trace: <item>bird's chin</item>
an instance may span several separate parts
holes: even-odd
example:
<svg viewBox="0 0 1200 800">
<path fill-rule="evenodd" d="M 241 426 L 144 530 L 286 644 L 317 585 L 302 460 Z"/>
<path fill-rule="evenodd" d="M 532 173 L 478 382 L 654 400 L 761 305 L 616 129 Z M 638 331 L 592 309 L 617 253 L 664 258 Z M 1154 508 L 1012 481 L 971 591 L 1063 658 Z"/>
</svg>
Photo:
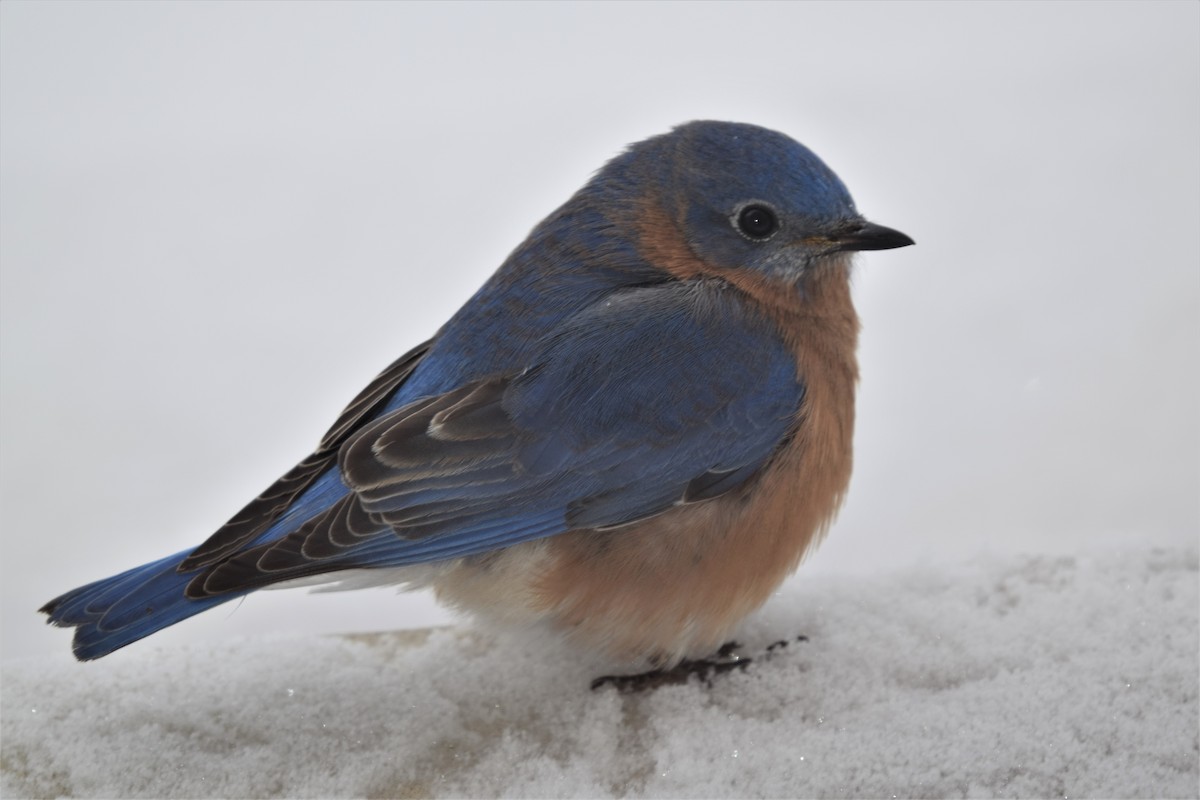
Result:
<svg viewBox="0 0 1200 800">
<path fill-rule="evenodd" d="M 807 280 L 812 278 L 830 276 L 837 274 L 848 274 L 853 262 L 853 253 L 842 251 L 832 250 L 825 253 L 800 259 L 796 258 L 781 258 L 768 266 L 767 272 L 773 280 L 792 286 L 800 286 Z"/>
<path fill-rule="evenodd" d="M 797 285 L 812 266 L 812 261 L 807 258 L 800 258 L 794 253 L 785 251 L 774 255 L 767 263 L 759 265 L 760 271 L 768 276 L 771 281 L 789 285 Z"/>
<path fill-rule="evenodd" d="M 824 255 L 814 260 L 813 269 L 821 269 L 829 271 L 844 272 L 849 272 L 853 265 L 855 252 L 846 251 L 836 251 Z"/>
</svg>

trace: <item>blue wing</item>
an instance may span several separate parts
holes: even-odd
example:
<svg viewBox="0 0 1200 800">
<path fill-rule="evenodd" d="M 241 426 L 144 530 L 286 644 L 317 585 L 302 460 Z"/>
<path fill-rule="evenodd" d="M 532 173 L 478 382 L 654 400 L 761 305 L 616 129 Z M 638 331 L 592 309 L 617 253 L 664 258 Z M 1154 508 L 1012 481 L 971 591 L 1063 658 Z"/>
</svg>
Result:
<svg viewBox="0 0 1200 800">
<path fill-rule="evenodd" d="M 771 323 L 724 283 L 690 280 L 622 290 L 574 315 L 541 341 L 522 371 L 479 378 L 370 419 L 357 418 L 337 440 L 337 464 L 310 481 L 287 509 L 277 510 L 266 526 L 241 525 L 236 536 L 217 536 L 185 558 L 177 556 L 83 588 L 50 603 L 51 622 L 77 625 L 76 653 L 94 658 L 209 606 L 275 582 L 350 568 L 401 566 L 476 554 L 573 529 L 617 526 L 658 514 L 680 503 L 699 502 L 739 488 L 765 464 L 792 430 L 804 391 L 793 360 Z"/>
</svg>

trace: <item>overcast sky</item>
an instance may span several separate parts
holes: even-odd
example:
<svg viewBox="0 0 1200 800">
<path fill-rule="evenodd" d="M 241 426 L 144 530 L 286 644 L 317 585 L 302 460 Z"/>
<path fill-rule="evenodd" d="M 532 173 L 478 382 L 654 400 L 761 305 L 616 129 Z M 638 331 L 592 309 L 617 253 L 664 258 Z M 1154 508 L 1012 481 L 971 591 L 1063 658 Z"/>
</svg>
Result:
<svg viewBox="0 0 1200 800">
<path fill-rule="evenodd" d="M 0 228 L 3 474 L 0 656 L 68 651 L 68 633 L 44 627 L 34 609 L 59 592 L 197 543 L 312 447 L 343 405 L 390 360 L 431 334 L 477 288 L 530 229 L 626 144 L 694 118 L 740 120 L 779 129 L 808 145 L 842 176 L 866 216 L 914 236 L 917 247 L 862 256 L 854 284 L 864 327 L 855 478 L 845 510 L 824 546 L 799 572 L 876 571 L 911 562 L 953 562 L 987 551 L 1059 552 L 1123 544 L 1196 542 L 1200 520 L 1200 6 L 1194 3 L 736 4 L 33 3 L 0 3 Z M 160 634 L 181 641 L 279 631 L 382 629 L 440 620 L 427 598 L 372 591 L 333 597 L 263 592 Z"/>
</svg>

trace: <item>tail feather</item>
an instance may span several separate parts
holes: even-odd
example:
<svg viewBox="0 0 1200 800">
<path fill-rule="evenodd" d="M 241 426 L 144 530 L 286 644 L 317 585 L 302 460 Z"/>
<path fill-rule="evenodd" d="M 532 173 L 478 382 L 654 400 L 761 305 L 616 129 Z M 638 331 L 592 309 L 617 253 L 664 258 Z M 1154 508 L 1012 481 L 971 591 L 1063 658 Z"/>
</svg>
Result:
<svg viewBox="0 0 1200 800">
<path fill-rule="evenodd" d="M 184 588 L 195 575 L 177 572 L 176 566 L 192 551 L 185 551 L 78 588 L 55 598 L 39 610 L 48 615 L 48 623 L 64 627 L 75 627 L 73 650 L 79 660 L 96 659 L 212 607 L 241 596 L 247 592 L 235 592 L 198 600 L 184 598 Z"/>
</svg>

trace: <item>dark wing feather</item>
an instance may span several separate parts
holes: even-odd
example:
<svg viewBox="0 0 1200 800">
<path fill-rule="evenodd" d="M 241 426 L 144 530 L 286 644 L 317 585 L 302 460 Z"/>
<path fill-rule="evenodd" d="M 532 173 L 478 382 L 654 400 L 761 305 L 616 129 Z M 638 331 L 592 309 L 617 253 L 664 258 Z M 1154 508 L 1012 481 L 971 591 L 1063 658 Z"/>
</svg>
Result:
<svg viewBox="0 0 1200 800">
<path fill-rule="evenodd" d="M 336 462 L 338 448 L 359 428 L 383 407 L 394 392 L 411 374 L 431 346 L 431 340 L 416 347 L 395 361 L 375 378 L 345 409 L 323 438 L 315 452 L 306 458 L 243 508 L 180 563 L 178 570 L 184 572 L 213 565 L 235 553 L 257 537 L 285 512 L 293 502 Z"/>
<path fill-rule="evenodd" d="M 768 322 L 752 314 L 734 294 L 678 285 L 635 290 L 613 297 L 580 315 L 543 350 L 536 365 L 518 374 L 475 381 L 437 396 L 422 399 L 359 426 L 341 446 L 337 459 L 342 483 L 349 489 L 326 509 L 279 538 L 254 545 L 197 577 L 187 589 L 191 598 L 250 589 L 283 580 L 350 568 L 396 566 L 482 552 L 576 528 L 617 526 L 658 514 L 680 503 L 704 501 L 739 488 L 765 464 L 792 430 L 803 394 L 792 357 Z"/>
</svg>

